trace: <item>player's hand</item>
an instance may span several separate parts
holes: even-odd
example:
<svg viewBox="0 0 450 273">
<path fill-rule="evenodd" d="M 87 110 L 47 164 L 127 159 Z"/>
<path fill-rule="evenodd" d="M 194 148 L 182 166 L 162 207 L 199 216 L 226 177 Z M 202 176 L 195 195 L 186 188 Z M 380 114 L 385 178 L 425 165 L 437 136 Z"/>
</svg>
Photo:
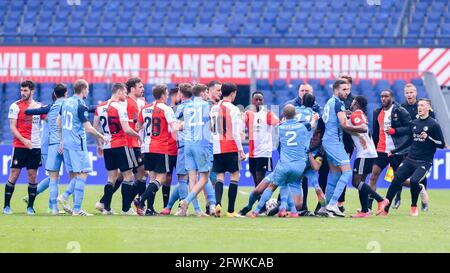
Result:
<svg viewBox="0 0 450 273">
<path fill-rule="evenodd" d="M 244 152 L 242 151 L 239 152 L 240 159 L 241 161 L 245 161 L 246 160 L 246 156 Z"/>
<path fill-rule="evenodd" d="M 97 147 L 97 157 L 102 158 L 103 156 L 103 151 L 102 147 L 98 146 Z"/>
<path fill-rule="evenodd" d="M 28 109 L 33 109 L 41 107 L 40 106 L 40 104 L 38 102 L 34 101 L 29 105 Z"/>
<path fill-rule="evenodd" d="M 363 149 L 367 149 L 367 145 L 366 141 L 363 136 L 359 136 L 359 140 L 363 148 Z"/>
<path fill-rule="evenodd" d="M 100 133 L 97 137 L 99 140 L 101 144 L 105 144 L 108 143 L 108 140 L 106 136 Z"/>
<path fill-rule="evenodd" d="M 22 143 L 29 149 L 32 149 L 32 145 L 31 141 L 32 140 L 24 139 Z"/>
<path fill-rule="evenodd" d="M 427 139 L 428 135 L 426 132 L 421 132 L 420 136 L 418 136 L 422 139 Z"/>
<path fill-rule="evenodd" d="M 62 143 L 60 143 L 58 147 L 58 153 L 62 155 L 63 154 L 63 150 Z"/>
</svg>

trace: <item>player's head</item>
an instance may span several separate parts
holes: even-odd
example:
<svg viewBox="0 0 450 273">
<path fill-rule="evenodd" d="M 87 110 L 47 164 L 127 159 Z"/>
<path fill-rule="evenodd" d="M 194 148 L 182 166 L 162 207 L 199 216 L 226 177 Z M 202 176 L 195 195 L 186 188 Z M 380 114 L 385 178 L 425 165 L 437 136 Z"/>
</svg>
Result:
<svg viewBox="0 0 450 273">
<path fill-rule="evenodd" d="M 334 96 L 335 94 L 339 99 L 344 100 L 346 99 L 350 91 L 349 90 L 349 86 L 346 80 L 336 80 L 333 85 Z"/>
<path fill-rule="evenodd" d="M 33 81 L 29 80 L 26 80 L 21 82 L 20 87 L 21 99 L 25 101 L 32 99 L 34 93 L 35 85 Z"/>
<path fill-rule="evenodd" d="M 222 83 L 218 81 L 214 80 L 208 83 L 208 88 L 207 92 L 210 99 L 211 100 L 216 102 L 220 101 L 222 94 L 221 89 Z"/>
<path fill-rule="evenodd" d="M 77 95 L 81 96 L 84 99 L 86 99 L 89 93 L 89 85 L 87 81 L 83 79 L 79 79 L 77 80 L 76 80 L 73 86 L 74 90 L 74 94 Z"/>
<path fill-rule="evenodd" d="M 62 83 L 59 83 L 54 86 L 53 96 L 54 94 L 55 98 L 56 99 L 66 97 L 67 97 L 67 87 L 66 85 Z"/>
<path fill-rule="evenodd" d="M 417 90 L 414 84 L 408 83 L 410 84 L 406 84 L 404 90 L 404 95 L 406 100 L 408 104 L 413 104 L 416 102 L 417 96 Z"/>
<path fill-rule="evenodd" d="M 283 112 L 283 116 L 287 119 L 285 120 L 293 119 L 295 118 L 296 112 L 294 105 L 290 104 L 288 104 L 284 107 Z"/>
<path fill-rule="evenodd" d="M 304 94 L 308 93 L 313 94 L 313 89 L 311 85 L 307 83 L 303 83 L 299 86 L 298 91 L 298 97 L 303 98 Z"/>
<path fill-rule="evenodd" d="M 185 85 L 185 83 L 182 83 L 175 87 L 172 87 L 169 91 L 170 102 L 172 106 L 177 105 L 179 104 L 181 99 L 180 96 L 180 87 L 181 85 Z"/>
<path fill-rule="evenodd" d="M 198 83 L 194 85 L 192 89 L 192 92 L 195 97 L 200 97 L 205 100 L 206 100 L 206 94 L 208 87 L 206 85 L 199 83 Z"/>
<path fill-rule="evenodd" d="M 178 88 L 180 96 L 185 100 L 191 98 L 193 94 L 192 91 L 193 91 L 193 87 L 191 83 L 182 83 L 178 85 Z"/>
<path fill-rule="evenodd" d="M 137 77 L 134 77 L 127 80 L 126 85 L 127 92 L 130 96 L 130 94 L 136 97 L 136 98 L 140 98 L 144 96 L 144 85 L 141 80 L 141 79 Z"/>
<path fill-rule="evenodd" d="M 431 100 L 426 98 L 420 98 L 418 102 L 418 112 L 419 118 L 421 118 L 423 119 L 428 117 L 431 109 Z"/>
<path fill-rule="evenodd" d="M 306 93 L 306 95 L 305 93 L 302 99 L 302 105 L 306 107 L 312 108 L 314 106 L 315 102 L 315 97 L 314 95 L 310 93 Z"/>
<path fill-rule="evenodd" d="M 156 84 L 152 89 L 152 94 L 155 100 L 159 100 L 165 102 L 167 101 L 168 95 L 168 89 L 167 85 L 163 84 Z"/>
<path fill-rule="evenodd" d="M 122 83 L 114 83 L 112 87 L 112 96 L 120 101 L 124 101 L 126 100 L 127 86 Z"/>
<path fill-rule="evenodd" d="M 351 76 L 349 75 L 341 75 L 339 79 L 342 80 L 346 81 L 349 86 L 348 93 L 349 95 L 351 92 L 352 84 L 353 80 Z"/>
<path fill-rule="evenodd" d="M 226 97 L 232 102 L 233 102 L 237 94 L 237 88 L 236 84 L 228 82 L 222 84 L 221 89 L 222 96 L 225 98 Z"/>
<path fill-rule="evenodd" d="M 383 90 L 380 95 L 381 99 L 381 101 L 383 108 L 388 109 L 392 105 L 393 101 L 393 92 L 390 90 Z"/>
<path fill-rule="evenodd" d="M 317 128 L 316 128 L 313 133 L 313 135 L 310 142 L 310 148 L 313 149 L 317 148 L 320 144 L 321 144 L 323 131 L 321 129 Z"/>
<path fill-rule="evenodd" d="M 368 103 L 367 99 L 363 96 L 361 95 L 357 95 L 352 102 L 350 107 L 351 111 L 353 111 L 358 110 L 358 109 L 363 111 L 364 113 Z"/>
<path fill-rule="evenodd" d="M 259 91 L 256 91 L 252 93 L 252 104 L 256 106 L 257 108 L 262 105 L 264 104 L 264 97 L 263 93 Z"/>
</svg>

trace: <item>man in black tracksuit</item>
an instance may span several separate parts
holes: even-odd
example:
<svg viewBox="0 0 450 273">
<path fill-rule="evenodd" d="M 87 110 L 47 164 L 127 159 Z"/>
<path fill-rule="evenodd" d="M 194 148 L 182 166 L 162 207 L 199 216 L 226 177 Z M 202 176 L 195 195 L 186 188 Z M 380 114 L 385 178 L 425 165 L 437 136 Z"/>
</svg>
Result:
<svg viewBox="0 0 450 273">
<path fill-rule="evenodd" d="M 410 115 L 412 120 L 419 118 L 418 113 L 417 88 L 412 84 L 410 83 L 405 85 L 404 92 L 405 99 L 406 101 L 402 105 L 408 112 Z M 395 198 L 394 202 L 392 206 L 394 209 L 398 209 L 400 205 L 401 201 L 401 195 L 402 189 L 401 187 Z M 422 202 L 422 205 L 421 210 L 424 211 L 428 211 L 428 204 Z M 426 178 L 420 183 L 424 185 L 425 189 L 427 188 L 427 178 Z M 434 112 L 431 109 L 429 114 L 431 118 L 435 118 Z"/>
<path fill-rule="evenodd" d="M 419 184 L 426 176 L 432 165 L 436 148 L 445 148 L 445 143 L 441 128 L 437 122 L 428 115 L 431 108 L 431 102 L 427 99 L 419 99 L 418 108 L 419 119 L 416 119 L 411 123 L 408 141 L 391 151 L 392 155 L 405 148 L 410 147 L 406 158 L 395 173 L 394 178 L 388 190 L 386 198 L 391 202 L 398 191 L 402 186 L 402 183 L 409 178 L 411 186 L 411 196 L 412 200 L 411 207 L 411 216 L 418 216 L 417 205 L 417 200 L 421 190 Z M 389 211 L 389 204 L 383 211 L 377 211 L 377 215 L 387 215 Z"/>
<path fill-rule="evenodd" d="M 380 98 L 381 96 L 382 107 L 375 110 L 373 117 L 373 124 L 372 137 L 377 150 L 378 157 L 375 160 L 372 169 L 372 173 L 370 177 L 370 185 L 373 190 L 376 190 L 376 184 L 382 170 L 386 168 L 388 164 L 392 167 L 395 173 L 396 170 L 403 160 L 408 151 L 408 147 L 398 150 L 396 154 L 389 157 L 388 155 L 392 150 L 397 148 L 409 139 L 409 137 L 411 118 L 408 112 L 399 104 L 393 100 L 393 93 L 389 90 L 382 90 Z M 373 198 L 369 196 L 369 209 L 372 209 Z"/>
</svg>

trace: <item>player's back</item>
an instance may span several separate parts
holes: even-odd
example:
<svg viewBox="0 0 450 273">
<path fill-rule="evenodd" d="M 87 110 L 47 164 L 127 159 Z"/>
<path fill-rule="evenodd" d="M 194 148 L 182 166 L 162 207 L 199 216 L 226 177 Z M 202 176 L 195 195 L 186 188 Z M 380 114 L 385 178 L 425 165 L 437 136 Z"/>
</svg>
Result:
<svg viewBox="0 0 450 273">
<path fill-rule="evenodd" d="M 282 123 L 279 127 L 280 145 L 280 161 L 288 163 L 294 161 L 306 161 L 307 157 L 306 153 L 309 146 L 310 141 L 310 137 L 308 137 L 308 127 L 311 125 L 301 123 L 294 119 L 290 119 Z"/>
<path fill-rule="evenodd" d="M 128 146 L 128 140 L 127 135 L 123 129 L 120 122 L 123 121 L 128 121 L 128 115 L 126 111 L 126 105 L 118 101 L 115 101 L 110 99 L 97 107 L 96 115 L 98 115 L 102 132 L 103 132 L 108 139 L 108 141 L 104 144 L 103 148 L 107 149 Z"/>
<path fill-rule="evenodd" d="M 48 131 L 48 140 L 50 145 L 55 144 L 59 144 L 60 142 L 59 132 L 57 124 L 57 119 L 61 111 L 61 108 L 65 99 L 63 98 L 58 98 L 52 105 L 47 115 Z"/>
<path fill-rule="evenodd" d="M 185 134 L 185 145 L 194 145 L 209 146 L 211 142 L 210 120 L 209 111 L 209 104 L 200 97 L 195 97 L 193 100 L 185 105 L 183 110 Z"/>
<path fill-rule="evenodd" d="M 323 114 L 322 118 L 325 124 L 325 132 L 323 138 L 323 142 L 334 143 L 342 143 L 343 134 L 343 130 L 341 128 L 337 113 L 345 110 L 345 106 L 342 100 L 333 95 L 327 102 L 324 108 Z"/>
<path fill-rule="evenodd" d="M 129 121 L 129 125 L 131 129 L 135 130 L 138 115 L 141 109 L 145 106 L 145 102 L 143 99 L 139 98 L 135 100 L 129 96 L 127 96 L 125 103 Z M 127 135 L 128 140 L 128 144 L 130 148 L 139 148 L 140 144 L 138 139 L 132 136 Z"/>
<path fill-rule="evenodd" d="M 372 139 L 368 132 L 364 133 L 360 133 L 357 135 L 350 135 L 357 149 L 357 158 L 376 158 L 377 156 L 376 148 Z M 351 114 L 349 122 L 351 124 L 354 126 L 359 126 L 363 124 L 369 124 L 366 116 L 362 110 L 357 110 Z"/>
<path fill-rule="evenodd" d="M 222 100 L 211 108 L 210 115 L 212 126 L 213 150 L 215 154 L 237 152 L 242 149 L 242 144 L 241 142 L 240 133 L 244 131 L 244 127 L 240 110 L 229 101 Z"/>
<path fill-rule="evenodd" d="M 62 144 L 65 149 L 78 151 L 81 150 L 87 150 L 86 141 L 86 133 L 84 127 L 84 122 L 88 117 L 88 112 L 83 110 L 87 110 L 85 103 L 78 97 L 75 95 L 65 100 L 61 108 L 62 139 Z M 83 115 L 85 120 L 81 120 Z"/>
</svg>

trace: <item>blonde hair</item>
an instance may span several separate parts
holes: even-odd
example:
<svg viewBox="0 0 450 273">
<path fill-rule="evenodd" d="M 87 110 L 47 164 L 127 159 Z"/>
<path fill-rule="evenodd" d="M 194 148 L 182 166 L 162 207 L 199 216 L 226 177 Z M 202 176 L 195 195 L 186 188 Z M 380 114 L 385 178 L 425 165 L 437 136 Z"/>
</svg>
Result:
<svg viewBox="0 0 450 273">
<path fill-rule="evenodd" d="M 411 83 L 409 83 L 405 85 L 404 90 L 409 89 L 407 88 L 411 88 L 414 89 L 417 93 L 417 89 L 415 85 Z"/>
</svg>

